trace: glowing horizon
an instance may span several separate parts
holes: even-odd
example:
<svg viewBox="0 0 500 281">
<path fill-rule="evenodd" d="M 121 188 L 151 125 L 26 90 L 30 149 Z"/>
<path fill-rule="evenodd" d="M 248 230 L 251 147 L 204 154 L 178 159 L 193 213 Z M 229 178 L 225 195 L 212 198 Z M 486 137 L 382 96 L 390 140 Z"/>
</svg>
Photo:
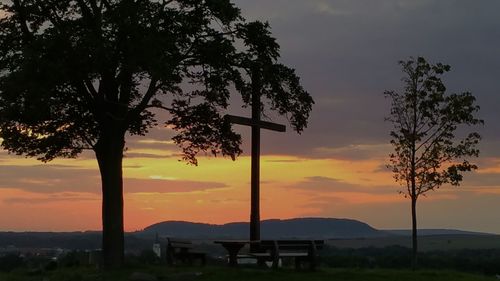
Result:
<svg viewBox="0 0 500 281">
<path fill-rule="evenodd" d="M 375 154 L 374 158 L 356 160 L 328 158 L 320 159 L 281 155 L 262 155 L 261 160 L 261 219 L 285 219 L 299 217 L 331 217 L 356 219 L 367 223 L 376 228 L 408 228 L 409 216 L 406 210 L 410 202 L 401 196 L 390 172 L 380 167 L 388 160 Z M 134 149 L 132 145 L 127 154 L 140 156 L 124 157 L 125 227 L 127 231 L 139 230 L 158 222 L 171 220 L 221 224 L 239 221 L 249 221 L 250 173 L 250 156 L 244 155 L 233 162 L 226 158 L 200 157 L 200 166 L 192 166 L 164 154 L 179 154 L 169 143 L 144 137 L 140 143 L 162 143 L 166 148 L 151 147 Z M 88 153 L 77 159 L 57 159 L 47 164 L 43 164 L 33 159 L 2 155 L 2 165 L 4 169 L 9 166 L 20 174 L 18 178 L 0 181 L 0 212 L 6 214 L 11 209 L 16 209 L 16 216 L 0 216 L 0 231 L 80 231 L 101 229 L 100 209 L 101 205 L 100 182 L 96 161 Z M 434 206 L 451 204 L 464 196 L 449 188 L 444 188 L 422 199 L 422 204 Z M 498 189 L 474 189 L 466 188 L 461 190 L 477 196 L 487 196 Z M 340 150 L 356 149 L 375 150 L 388 146 L 374 145 L 350 146 Z M 432 220 L 423 216 L 424 225 L 433 226 Z M 479 230 L 493 232 L 498 230 L 464 227 L 469 230 Z M 377 214 L 368 211 L 376 208 Z M 383 218 L 390 214 L 390 221 Z M 465 228 L 456 223 L 456 228 Z M 454 228 L 452 224 L 444 226 Z"/>
</svg>

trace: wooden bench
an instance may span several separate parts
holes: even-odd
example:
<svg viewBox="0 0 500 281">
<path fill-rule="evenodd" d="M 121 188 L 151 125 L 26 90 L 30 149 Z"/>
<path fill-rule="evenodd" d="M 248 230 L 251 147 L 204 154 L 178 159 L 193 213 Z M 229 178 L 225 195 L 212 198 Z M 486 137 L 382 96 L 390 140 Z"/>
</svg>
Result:
<svg viewBox="0 0 500 281">
<path fill-rule="evenodd" d="M 171 238 L 167 238 L 166 255 L 167 265 L 175 265 L 181 263 L 191 265 L 193 264 L 195 260 L 199 260 L 201 265 L 206 265 L 206 253 L 195 250 L 192 241 L 184 239 Z"/>
<path fill-rule="evenodd" d="M 272 268 L 278 268 L 280 259 L 285 258 L 293 258 L 295 263 L 295 268 L 300 270 L 302 263 L 307 262 L 309 265 L 309 269 L 313 270 L 317 267 L 319 259 L 318 258 L 318 250 L 322 249 L 324 245 L 324 240 L 262 240 L 259 244 L 256 252 L 251 252 L 245 257 L 253 257 L 257 259 L 259 264 L 262 264 L 266 261 L 272 261 Z"/>
</svg>

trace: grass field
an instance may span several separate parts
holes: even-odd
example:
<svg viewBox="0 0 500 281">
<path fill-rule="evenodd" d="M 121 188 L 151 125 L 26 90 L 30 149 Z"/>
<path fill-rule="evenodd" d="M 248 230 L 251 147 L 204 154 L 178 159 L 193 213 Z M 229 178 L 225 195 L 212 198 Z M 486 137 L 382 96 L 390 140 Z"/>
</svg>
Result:
<svg viewBox="0 0 500 281">
<path fill-rule="evenodd" d="M 321 269 L 315 272 L 297 272 L 290 269 L 276 271 L 263 269 L 240 268 L 236 269 L 224 267 L 204 267 L 190 268 L 184 267 L 169 269 L 161 267 L 150 267 L 138 269 L 130 268 L 120 271 L 103 273 L 95 270 L 83 268 L 75 269 L 63 269 L 38 275 L 31 275 L 25 272 L 0 273 L 0 281 L 128 281 L 134 272 L 139 272 L 153 275 L 160 281 L 187 281 L 191 280 L 200 281 L 266 281 L 296 281 L 300 280 L 315 281 L 409 281 L 488 281 L 497 280 L 492 276 L 486 276 L 462 273 L 451 271 L 429 271 L 425 270 L 413 272 L 406 270 L 385 270 L 380 269 L 370 270 L 340 269 Z"/>
</svg>

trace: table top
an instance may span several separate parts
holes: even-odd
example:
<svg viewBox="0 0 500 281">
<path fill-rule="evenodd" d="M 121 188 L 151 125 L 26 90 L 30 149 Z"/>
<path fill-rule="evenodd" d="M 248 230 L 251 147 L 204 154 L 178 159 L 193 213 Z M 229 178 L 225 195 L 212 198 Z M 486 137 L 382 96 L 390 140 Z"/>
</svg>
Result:
<svg viewBox="0 0 500 281">
<path fill-rule="evenodd" d="M 227 243 L 254 243 L 271 242 L 275 241 L 280 242 L 291 242 L 289 243 L 298 242 L 307 242 L 324 243 L 325 241 L 326 240 L 318 239 L 276 239 L 256 240 L 246 240 L 231 239 L 227 240 L 217 240 L 213 242 L 218 244 Z"/>
<path fill-rule="evenodd" d="M 217 240 L 213 242 L 217 244 L 245 244 L 260 243 L 260 240 Z"/>
<path fill-rule="evenodd" d="M 260 240 L 261 243 L 272 243 L 274 242 L 286 244 L 289 243 L 291 244 L 296 243 L 310 243 L 315 242 L 313 243 L 320 244 L 325 243 L 325 240 L 319 239 L 268 239 L 264 240 Z"/>
</svg>

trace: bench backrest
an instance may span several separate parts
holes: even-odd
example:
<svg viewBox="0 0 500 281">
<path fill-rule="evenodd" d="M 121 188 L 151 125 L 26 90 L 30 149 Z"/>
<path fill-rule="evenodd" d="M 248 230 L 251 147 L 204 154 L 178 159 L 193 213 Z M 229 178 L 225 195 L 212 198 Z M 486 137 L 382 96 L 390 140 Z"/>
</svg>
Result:
<svg viewBox="0 0 500 281">
<path fill-rule="evenodd" d="M 295 251 L 314 252 L 324 247 L 324 240 L 261 240 L 259 246 L 259 250 L 264 251 Z"/>
<path fill-rule="evenodd" d="M 193 244 L 192 241 L 186 239 L 168 238 L 167 239 L 167 249 L 172 249 L 170 250 L 175 251 L 175 249 L 184 250 L 192 249 L 193 248 Z"/>
</svg>

